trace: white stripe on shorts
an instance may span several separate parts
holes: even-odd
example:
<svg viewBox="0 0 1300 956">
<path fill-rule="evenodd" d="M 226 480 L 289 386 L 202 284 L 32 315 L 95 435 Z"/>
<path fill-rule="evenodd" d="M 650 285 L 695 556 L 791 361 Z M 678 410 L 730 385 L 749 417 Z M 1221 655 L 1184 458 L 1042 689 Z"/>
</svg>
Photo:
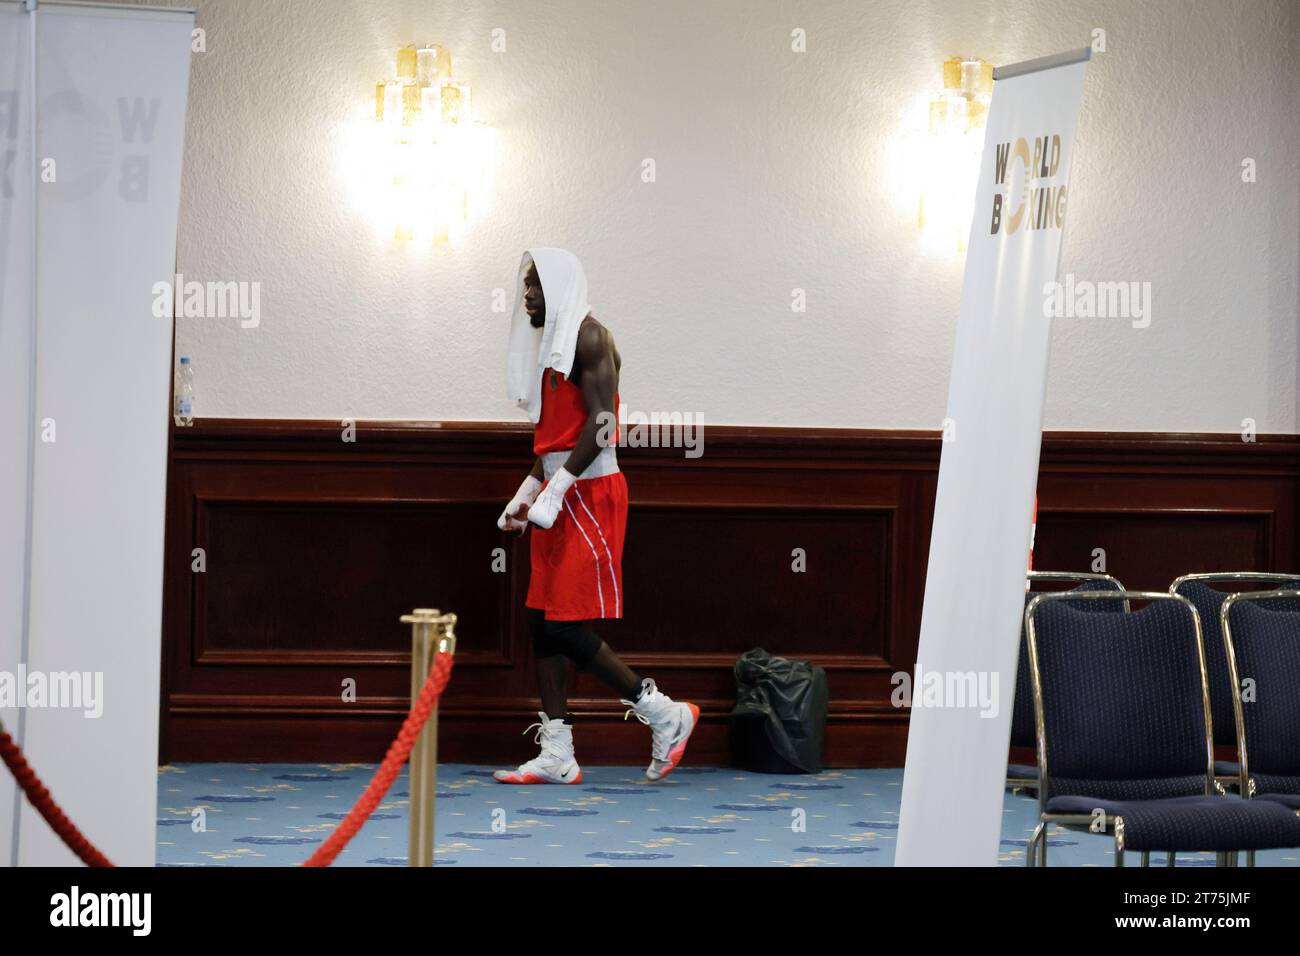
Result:
<svg viewBox="0 0 1300 956">
<path fill-rule="evenodd" d="M 599 557 L 588 535 L 581 527 L 575 515 L 568 502 L 566 497 L 564 501 L 564 507 L 568 512 L 574 525 L 579 531 L 586 541 L 593 556 L 596 566 L 596 580 L 599 603 L 600 603 L 601 616 L 604 617 L 605 609 L 603 598 L 603 590 L 601 585 L 599 567 Z"/>
<path fill-rule="evenodd" d="M 614 570 L 612 556 L 597 520 L 587 506 L 580 493 L 577 482 L 574 484 L 573 490 L 584 510 L 591 519 L 604 548 L 606 554 L 614 590 L 615 602 L 615 617 L 621 614 L 620 598 L 617 579 Z"/>
</svg>

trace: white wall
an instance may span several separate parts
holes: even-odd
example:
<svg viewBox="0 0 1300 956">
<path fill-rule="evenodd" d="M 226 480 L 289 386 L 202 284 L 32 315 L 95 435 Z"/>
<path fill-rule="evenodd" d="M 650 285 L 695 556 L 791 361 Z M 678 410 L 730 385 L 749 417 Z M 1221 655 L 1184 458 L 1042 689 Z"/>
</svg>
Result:
<svg viewBox="0 0 1300 956">
<path fill-rule="evenodd" d="M 960 254 L 927 252 L 911 211 L 898 201 L 890 163 L 908 109 L 938 85 L 941 60 L 956 53 L 1004 64 L 1087 44 L 1093 27 L 1105 27 L 1109 49 L 1090 67 L 1078 137 L 1063 268 L 1082 278 L 1152 282 L 1153 324 L 1139 331 L 1122 321 L 1057 323 L 1046 428 L 1234 431 L 1250 416 L 1264 433 L 1297 431 L 1297 276 L 1300 260 L 1300 6 L 1292 0 L 844 0 L 695 0 L 430 3 L 426 0 L 199 0 L 209 51 L 193 58 L 178 263 L 189 279 L 261 281 L 261 327 L 242 330 L 234 319 L 180 320 L 177 347 L 197 364 L 198 415 L 279 418 L 514 419 L 503 395 L 504 317 L 490 311 L 492 288 L 510 285 L 521 249 L 530 244 L 566 245 L 585 259 L 596 313 L 615 331 L 625 360 L 622 394 L 634 408 L 700 411 L 710 423 L 931 428 L 942 418 L 962 271 Z M 454 246 L 422 251 L 375 239 L 339 171 L 344 126 L 393 70 L 394 48 L 412 41 L 449 43 L 458 75 L 474 84 L 475 112 L 498 130 L 500 158 L 490 212 Z M 808 313 L 791 313 L 792 288 L 807 289 Z M 808 53 L 789 51 L 793 27 L 807 30 Z M 1242 158 L 1257 160 L 1258 183 L 1240 182 Z M 642 158 L 656 159 L 658 182 L 640 182 Z M 491 30 L 507 30 L 507 53 L 490 51 Z"/>
</svg>

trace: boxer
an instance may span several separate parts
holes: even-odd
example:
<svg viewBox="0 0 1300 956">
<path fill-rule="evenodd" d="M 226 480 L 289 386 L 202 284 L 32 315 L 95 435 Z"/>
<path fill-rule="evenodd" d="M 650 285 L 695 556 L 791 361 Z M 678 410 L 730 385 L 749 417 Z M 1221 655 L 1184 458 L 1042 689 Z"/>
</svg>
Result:
<svg viewBox="0 0 1300 956">
<path fill-rule="evenodd" d="M 564 249 L 538 248 L 527 251 L 521 264 L 521 291 L 512 323 L 507 374 L 510 396 L 535 422 L 533 468 L 498 518 L 499 529 L 523 534 L 531 528 L 531 574 L 526 603 L 542 708 L 535 738 L 541 753 L 516 769 L 495 771 L 497 781 L 512 784 L 578 784 L 582 778 L 567 717 L 567 673 L 571 661 L 618 693 L 628 712 L 652 730 L 652 753 L 645 777 L 655 781 L 669 774 L 681 760 L 700 713 L 696 704 L 674 701 L 658 689 L 654 681 L 635 674 L 593 630 L 591 621 L 622 618 L 624 597 L 621 567 L 628 503 L 627 485 L 616 458 L 618 393 L 621 358 L 611 333 L 590 313 L 585 276 L 578 259 Z"/>
</svg>

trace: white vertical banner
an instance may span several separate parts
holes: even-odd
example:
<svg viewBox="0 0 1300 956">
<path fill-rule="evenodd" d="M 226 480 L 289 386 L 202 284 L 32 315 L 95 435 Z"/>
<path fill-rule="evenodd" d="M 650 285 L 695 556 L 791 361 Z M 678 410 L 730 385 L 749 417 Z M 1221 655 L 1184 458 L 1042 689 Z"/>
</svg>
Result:
<svg viewBox="0 0 1300 956">
<path fill-rule="evenodd" d="M 6 411 L 0 423 L 0 591 L 0 683 L 6 671 L 13 672 L 22 655 L 27 586 L 28 488 L 32 436 L 30 431 L 33 301 L 32 233 L 34 202 L 30 101 L 32 32 L 28 16 L 16 4 L 0 4 L 0 408 Z M 6 770 L 0 767 L 0 866 L 9 866 L 17 801 L 16 787 Z M 0 721 L 11 735 L 17 732 L 20 713 L 15 700 L 0 687 Z"/>
<path fill-rule="evenodd" d="M 917 664 L 911 688 L 911 711 L 895 865 L 993 865 L 997 862 L 1023 600 L 1040 448 L 1050 333 L 1043 302 L 1056 279 L 1063 229 L 1071 206 L 1070 164 L 1089 49 L 997 69 L 981 162 L 960 307 L 931 540 Z"/>
<path fill-rule="evenodd" d="M 119 865 L 152 865 L 155 859 L 158 726 L 164 521 L 173 329 L 171 319 L 154 315 L 155 283 L 171 280 L 174 270 L 193 15 L 190 11 L 67 4 L 43 0 L 18 18 L 35 33 L 35 289 L 31 461 L 27 613 L 17 660 L 6 643 L 0 669 L 25 677 L 18 686 L 26 701 L 14 730 L 30 761 L 69 816 L 108 857 Z M 76 861 L 31 806 L 20 800 L 4 864 L 63 865 Z"/>
</svg>

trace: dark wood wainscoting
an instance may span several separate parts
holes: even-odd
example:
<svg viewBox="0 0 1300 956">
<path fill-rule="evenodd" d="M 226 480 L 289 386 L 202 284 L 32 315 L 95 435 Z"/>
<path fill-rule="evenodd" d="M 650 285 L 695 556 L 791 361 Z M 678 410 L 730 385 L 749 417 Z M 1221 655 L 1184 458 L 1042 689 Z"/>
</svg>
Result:
<svg viewBox="0 0 1300 956">
<path fill-rule="evenodd" d="M 409 631 L 397 617 L 413 607 L 434 606 L 460 615 L 456 672 L 441 709 L 440 755 L 447 760 L 518 762 L 534 748 L 520 733 L 538 707 L 522 606 L 528 575 L 527 544 L 500 535 L 494 519 L 521 479 L 530 457 L 529 430 L 512 424 L 360 422 L 352 442 L 331 422 L 203 420 L 174 432 L 168 502 L 161 757 L 165 760 L 378 760 L 407 710 Z M 734 701 L 733 659 L 752 646 L 813 660 L 827 669 L 832 699 L 826 754 L 831 765 L 900 765 L 908 718 L 889 704 L 891 674 L 914 664 L 940 449 L 937 433 L 728 427 L 707 428 L 704 456 L 687 460 L 679 449 L 634 449 L 620 455 L 633 499 L 625 558 L 625 618 L 600 629 L 611 645 L 671 694 L 699 702 L 704 720 L 691 750 L 698 761 L 727 761 L 726 715 Z M 1050 433 L 1043 439 L 1036 566 L 1086 571 L 1102 548 L 1107 568 L 1129 586 L 1163 590 L 1181 572 L 1226 569 L 1299 569 L 1300 440 L 1288 435 L 1244 443 L 1235 435 Z M 590 677 L 579 674 L 570 694 L 585 763 L 646 761 L 649 737 Z M 507 550 L 506 571 L 493 571 L 494 548 Z M 356 702 L 341 701 L 347 680 L 355 681 Z M 796 548 L 806 556 L 806 571 L 791 570 Z M 204 572 L 191 570 L 197 548 L 203 548 Z"/>
</svg>

